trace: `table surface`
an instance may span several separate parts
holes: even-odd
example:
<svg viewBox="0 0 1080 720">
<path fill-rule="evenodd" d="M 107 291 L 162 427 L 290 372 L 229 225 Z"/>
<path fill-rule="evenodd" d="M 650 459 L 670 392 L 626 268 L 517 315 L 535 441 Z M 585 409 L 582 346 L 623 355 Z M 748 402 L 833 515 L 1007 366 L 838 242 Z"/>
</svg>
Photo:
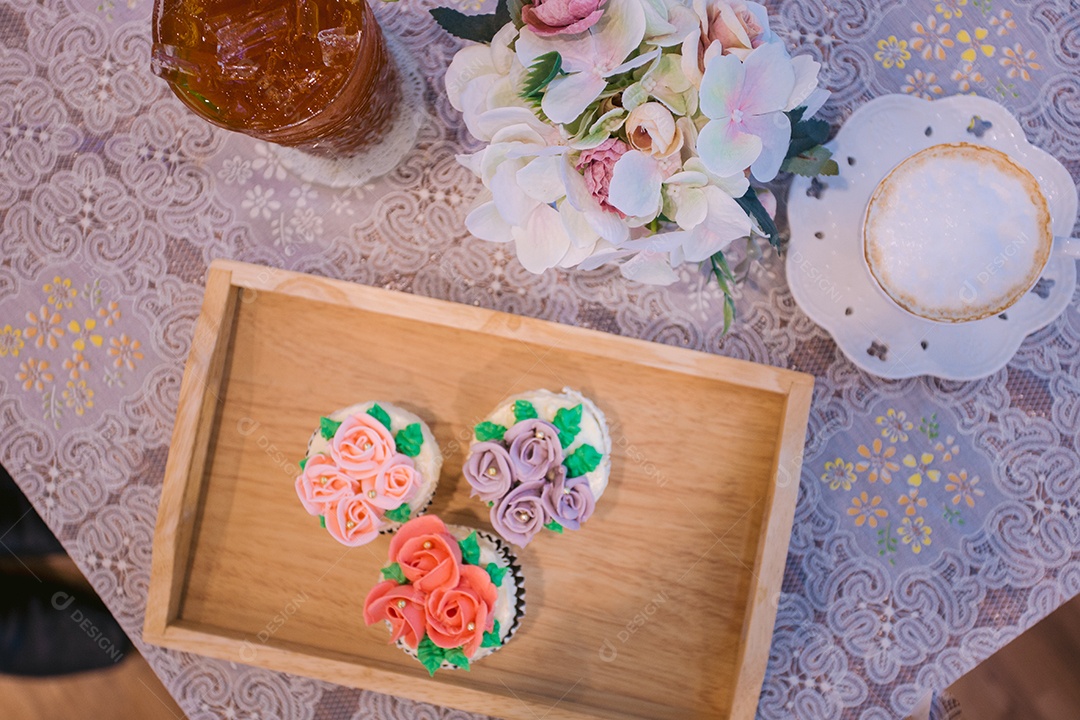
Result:
<svg viewBox="0 0 1080 720">
<path fill-rule="evenodd" d="M 1008 367 L 978 382 L 882 381 L 854 368 L 826 334 L 795 307 L 778 258 L 754 265 L 737 293 L 739 320 L 725 338 L 719 293 L 695 267 L 682 267 L 680 283 L 666 288 L 637 286 L 610 270 L 529 275 L 504 247 L 469 238 L 462 221 L 479 185 L 454 155 L 475 146 L 441 90 L 443 72 L 459 44 L 432 25 L 423 2 L 408 0 L 378 8 L 380 22 L 412 51 L 425 78 L 428 113 L 416 149 L 390 174 L 362 187 L 334 191 L 294 180 L 265 144 L 212 128 L 183 109 L 148 69 L 150 0 L 0 0 L 0 457 L 190 718 L 461 718 L 473 716 L 326 683 L 151 647 L 139 642 L 148 586 L 151 540 L 180 381 L 210 259 L 228 257 L 478 305 L 810 372 L 817 376 L 798 504 L 759 717 L 883 720 L 904 715 L 928 692 L 945 686 L 1080 590 L 1080 314 L 1075 303 L 1055 323 L 1029 337 Z M 1018 117 L 1030 138 L 1080 178 L 1080 9 L 1075 0 L 869 0 L 826 7 L 814 0 L 773 3 L 773 26 L 792 47 L 822 60 L 822 83 L 834 93 L 821 115 L 836 125 L 867 99 L 897 91 L 933 98 L 971 91 L 1003 103 Z M 937 716 L 956 713 L 939 697 Z"/>
</svg>

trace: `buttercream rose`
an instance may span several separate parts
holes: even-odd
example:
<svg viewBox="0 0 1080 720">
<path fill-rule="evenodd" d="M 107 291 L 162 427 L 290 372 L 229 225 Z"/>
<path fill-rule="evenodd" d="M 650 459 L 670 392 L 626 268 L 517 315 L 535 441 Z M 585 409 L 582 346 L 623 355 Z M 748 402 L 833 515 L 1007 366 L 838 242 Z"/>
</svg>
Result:
<svg viewBox="0 0 1080 720">
<path fill-rule="evenodd" d="M 567 478 L 565 466 L 560 466 L 549 474 L 548 481 L 542 492 L 542 500 L 546 513 L 563 527 L 573 530 L 578 530 L 581 523 L 587 521 L 595 508 L 595 499 L 586 477 Z"/>
<path fill-rule="evenodd" d="M 387 428 L 378 420 L 365 412 L 350 415 L 340 425 L 330 443 L 330 453 L 335 462 L 344 470 L 361 479 L 376 476 L 380 469 L 396 453 L 396 443 Z"/>
<path fill-rule="evenodd" d="M 338 500 L 336 505 L 328 506 L 324 518 L 327 531 L 342 544 L 352 547 L 363 545 L 377 537 L 382 524 L 378 511 L 366 501 L 362 495 L 353 495 Z"/>
<path fill-rule="evenodd" d="M 521 547 L 525 547 L 535 535 L 539 533 L 548 520 L 542 501 L 542 495 L 546 482 L 541 480 L 520 484 L 492 507 L 490 517 L 492 523 L 497 532 L 509 541 Z"/>
<path fill-rule="evenodd" d="M 344 497 L 356 494 L 359 490 L 359 483 L 341 471 L 331 458 L 322 454 L 316 454 L 308 459 L 302 472 L 296 479 L 296 490 L 299 498 L 305 509 L 312 515 L 324 515 L 328 504 L 334 503 Z"/>
<path fill-rule="evenodd" d="M 472 489 L 472 496 L 480 498 L 484 502 L 495 502 L 509 491 L 513 482 L 513 464 L 509 453 L 501 444 L 493 442 L 481 442 L 471 447 L 471 453 L 463 469 L 463 473 Z"/>
<path fill-rule="evenodd" d="M 462 560 L 461 551 L 456 539 L 448 532 L 442 520 L 435 516 L 426 515 L 415 518 L 401 526 L 391 541 L 389 551 L 389 560 L 400 565 L 405 576 L 421 592 L 429 593 L 438 588 L 453 587 L 458 584 Z"/>
<path fill-rule="evenodd" d="M 441 587 L 434 590 L 428 595 L 426 604 L 427 616 L 427 634 L 435 645 L 446 649 L 462 647 L 466 656 L 472 657 L 480 647 L 484 632 L 493 630 L 495 604 L 497 599 L 497 590 L 486 571 L 476 566 L 466 565 L 461 567 L 460 581 L 455 587 Z"/>
<path fill-rule="evenodd" d="M 400 585 L 393 581 L 382 581 L 369 592 L 364 602 L 364 622 L 369 626 L 380 621 L 389 621 L 392 632 L 390 640 L 391 645 L 401 637 L 406 645 L 415 649 L 426 632 L 426 621 L 425 594 L 419 591 L 412 585 Z"/>
<path fill-rule="evenodd" d="M 415 468 L 413 460 L 407 456 L 399 453 L 390 458 L 379 470 L 374 479 L 364 481 L 364 493 L 371 504 L 385 510 L 394 510 L 409 501 L 420 487 L 421 477 Z"/>
<path fill-rule="evenodd" d="M 683 145 L 683 134 L 671 112 L 662 103 L 648 102 L 635 108 L 628 116 L 625 125 L 626 132 L 631 146 L 638 150 L 658 158 L 666 158 L 679 151 Z"/>
<path fill-rule="evenodd" d="M 583 173 L 587 189 L 604 210 L 617 214 L 621 217 L 626 216 L 609 203 L 609 191 L 613 168 L 618 159 L 631 148 L 623 141 L 616 138 L 609 138 L 600 145 L 593 149 L 583 151 L 574 167 Z"/>
<path fill-rule="evenodd" d="M 600 19 L 604 12 L 601 6 L 605 0 L 536 0 L 532 3 L 524 5 L 521 10 L 522 21 L 537 35 L 548 36 L 563 34 L 573 34 L 583 32 L 594 25 Z"/>
<path fill-rule="evenodd" d="M 520 421 L 505 432 L 504 441 L 509 444 L 509 453 L 516 479 L 525 482 L 529 482 L 542 479 L 551 468 L 563 462 L 563 451 L 558 436 L 558 429 L 550 422 L 534 418 Z"/>
<path fill-rule="evenodd" d="M 701 51 L 704 52 L 713 41 L 720 41 L 723 54 L 735 54 L 741 57 L 762 43 L 765 29 L 747 4 L 742 2 L 730 3 L 720 0 L 709 5 L 707 11 L 708 24 L 703 34 Z"/>
</svg>

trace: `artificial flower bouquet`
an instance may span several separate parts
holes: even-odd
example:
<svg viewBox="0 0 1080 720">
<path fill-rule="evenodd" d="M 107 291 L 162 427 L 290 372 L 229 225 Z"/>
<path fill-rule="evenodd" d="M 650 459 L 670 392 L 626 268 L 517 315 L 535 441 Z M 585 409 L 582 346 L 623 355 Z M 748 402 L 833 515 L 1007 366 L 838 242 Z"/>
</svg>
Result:
<svg viewBox="0 0 1080 720">
<path fill-rule="evenodd" d="M 811 119 L 829 94 L 816 86 L 820 64 L 804 54 L 792 58 L 770 26 L 764 5 L 724 0 L 532 0 L 501 0 L 494 15 L 468 16 L 446 8 L 431 10 L 437 21 L 452 34 L 482 43 L 467 45 L 456 54 L 445 76 L 449 101 L 461 112 L 470 135 L 486 144 L 480 151 L 457 158 L 480 177 L 485 188 L 465 222 L 474 236 L 494 242 L 513 242 L 520 264 L 535 274 L 554 267 L 590 269 L 616 262 L 626 277 L 646 283 L 669 284 L 678 278 L 673 268 L 684 262 L 709 262 L 726 294 L 733 279 L 722 252 L 735 240 L 759 234 L 778 246 L 775 224 L 750 183 L 771 181 L 781 169 L 808 175 L 835 174 L 837 167 L 821 144 L 828 136 L 828 123 Z"/>
</svg>

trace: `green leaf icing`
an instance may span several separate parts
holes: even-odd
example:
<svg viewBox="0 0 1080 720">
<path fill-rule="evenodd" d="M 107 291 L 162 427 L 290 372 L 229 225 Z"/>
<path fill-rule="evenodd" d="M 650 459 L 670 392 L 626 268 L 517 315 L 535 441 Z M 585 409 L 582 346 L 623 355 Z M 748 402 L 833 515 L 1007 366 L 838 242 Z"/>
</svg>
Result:
<svg viewBox="0 0 1080 720">
<path fill-rule="evenodd" d="M 582 476 L 595 469 L 599 464 L 603 456 L 594 448 L 590 445 L 585 444 L 579 447 L 563 461 L 567 469 L 567 477 L 572 478 Z"/>
<path fill-rule="evenodd" d="M 493 562 L 487 564 L 485 568 L 493 583 L 497 587 L 501 585 L 508 568 L 500 566 Z"/>
<path fill-rule="evenodd" d="M 482 648 L 495 647 L 499 647 L 502 643 L 500 636 L 500 625 L 498 620 L 495 620 L 492 632 L 484 632 L 483 639 L 481 645 Z"/>
<path fill-rule="evenodd" d="M 381 573 L 384 580 L 393 580 L 400 584 L 406 584 L 408 582 L 399 563 L 395 562 L 381 569 Z"/>
<path fill-rule="evenodd" d="M 830 176 L 839 174 L 838 164 L 833 160 L 831 151 L 821 145 L 817 145 L 796 155 L 787 158 L 781 165 L 782 171 L 795 173 L 807 177 L 814 177 L 818 175 L 825 175 Z"/>
<path fill-rule="evenodd" d="M 408 503 L 402 503 L 399 507 L 385 512 L 384 517 L 390 521 L 402 523 L 408 520 L 412 512 Z"/>
<path fill-rule="evenodd" d="M 320 433 L 323 438 L 327 440 L 331 440 L 342 423 L 326 417 L 320 417 Z"/>
<path fill-rule="evenodd" d="M 319 517 L 321 527 L 324 528 L 326 527 L 325 518 L 322 514 Z"/>
<path fill-rule="evenodd" d="M 307 456 L 299 461 L 299 466 L 302 471 L 306 468 L 306 465 L 308 461 L 308 460 Z"/>
<path fill-rule="evenodd" d="M 580 431 L 580 423 L 582 416 L 582 405 L 580 404 L 572 408 L 561 408 L 556 412 L 553 423 L 558 430 L 560 442 L 563 448 L 568 447 Z"/>
<path fill-rule="evenodd" d="M 514 403 L 513 410 L 516 422 L 519 422 L 523 420 L 537 418 L 538 416 L 536 409 L 529 401 L 523 400 L 516 400 Z"/>
<path fill-rule="evenodd" d="M 422 431 L 419 423 L 412 423 L 396 434 L 395 439 L 398 451 L 410 457 L 415 457 L 419 454 L 423 441 Z"/>
<path fill-rule="evenodd" d="M 457 541 L 462 553 L 463 561 L 468 564 L 475 565 L 479 563 L 480 552 L 476 532 L 472 531 L 465 539 Z"/>
<path fill-rule="evenodd" d="M 545 528 L 560 534 L 563 533 L 563 527 L 556 521 L 552 520 L 544 525 Z"/>
<path fill-rule="evenodd" d="M 463 646 L 453 649 L 447 650 L 445 654 L 445 660 L 467 671 L 470 671 L 469 660 L 463 649 Z"/>
<path fill-rule="evenodd" d="M 537 57 L 526 74 L 520 96 L 527 102 L 535 106 L 539 106 L 543 97 L 544 90 L 549 84 L 553 80 L 561 74 L 562 60 L 561 55 L 556 51 L 550 51 Z"/>
<path fill-rule="evenodd" d="M 440 26 L 450 34 L 463 39 L 486 44 L 490 43 L 495 34 L 511 20 L 511 13 L 506 0 L 500 0 L 494 13 L 485 15 L 467 15 L 451 8 L 441 7 L 429 9 L 430 13 Z"/>
<path fill-rule="evenodd" d="M 391 431 L 391 420 L 387 412 L 376 403 L 371 408 L 367 410 L 367 414 L 373 417 L 383 424 L 388 431 Z"/>
<path fill-rule="evenodd" d="M 428 671 L 430 676 L 434 676 L 435 672 L 441 667 L 446 655 L 446 650 L 437 646 L 427 635 L 418 644 L 418 659 Z"/>
<path fill-rule="evenodd" d="M 487 421 L 485 421 L 475 426 L 474 430 L 477 440 L 482 442 L 489 441 L 497 441 L 502 440 L 507 429 L 503 426 Z"/>
</svg>

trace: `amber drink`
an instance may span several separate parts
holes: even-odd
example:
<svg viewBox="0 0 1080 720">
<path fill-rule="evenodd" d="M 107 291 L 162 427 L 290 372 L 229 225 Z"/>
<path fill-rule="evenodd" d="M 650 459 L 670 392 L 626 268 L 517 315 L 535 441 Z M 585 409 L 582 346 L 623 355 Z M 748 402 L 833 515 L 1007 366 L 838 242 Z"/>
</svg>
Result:
<svg viewBox="0 0 1080 720">
<path fill-rule="evenodd" d="M 350 156 L 365 151 L 387 133 L 402 93 L 395 66 L 370 7 L 362 0 L 157 0 L 154 13 L 152 61 L 153 71 L 167 81 L 176 95 L 198 115 L 221 127 L 324 157 Z"/>
</svg>

